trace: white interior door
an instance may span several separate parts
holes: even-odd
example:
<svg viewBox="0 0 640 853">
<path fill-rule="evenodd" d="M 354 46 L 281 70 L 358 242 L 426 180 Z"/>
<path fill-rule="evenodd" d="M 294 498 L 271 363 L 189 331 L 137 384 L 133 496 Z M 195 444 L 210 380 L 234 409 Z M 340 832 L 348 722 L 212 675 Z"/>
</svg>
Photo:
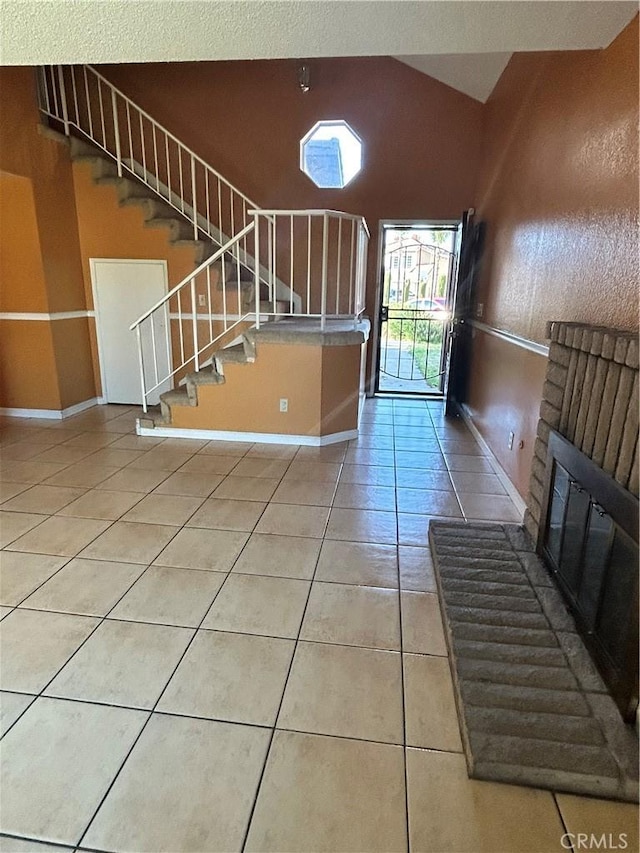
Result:
<svg viewBox="0 0 640 853">
<path fill-rule="evenodd" d="M 103 395 L 108 403 L 140 404 L 142 396 L 136 334 L 128 329 L 132 323 L 167 293 L 168 283 L 166 260 L 137 260 L 91 259 L 91 269 Z M 161 379 L 170 372 L 171 355 L 168 348 L 164 316 L 154 322 L 156 341 L 161 344 L 157 353 L 158 375 Z M 170 389 L 171 385 L 168 380 L 155 390 L 148 401 L 151 405 L 159 403 L 159 394 Z M 154 384 L 147 376 L 147 386 Z"/>
</svg>

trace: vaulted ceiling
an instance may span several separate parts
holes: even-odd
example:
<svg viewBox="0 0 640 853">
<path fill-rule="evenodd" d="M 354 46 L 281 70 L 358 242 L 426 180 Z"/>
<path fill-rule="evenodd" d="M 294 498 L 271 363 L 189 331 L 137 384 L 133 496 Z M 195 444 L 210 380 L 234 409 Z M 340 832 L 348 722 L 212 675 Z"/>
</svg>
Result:
<svg viewBox="0 0 640 853">
<path fill-rule="evenodd" d="M 595 49 L 607 46 L 638 11 L 638 3 L 613 0 L 553 0 L 486 2 L 451 0 L 223 0 L 77 0 L 2 0 L 3 23 L 0 34 L 0 61 L 5 64 L 83 63 L 219 60 L 390 55 L 484 102 L 514 51 Z"/>
</svg>

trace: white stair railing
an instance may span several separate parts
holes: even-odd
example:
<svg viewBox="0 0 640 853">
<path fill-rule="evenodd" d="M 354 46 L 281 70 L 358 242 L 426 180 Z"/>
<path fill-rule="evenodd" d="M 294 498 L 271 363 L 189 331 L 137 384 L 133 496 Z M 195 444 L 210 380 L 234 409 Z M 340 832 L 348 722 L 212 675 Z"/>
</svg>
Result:
<svg viewBox="0 0 640 853">
<path fill-rule="evenodd" d="M 148 186 L 168 204 L 177 210 L 192 224 L 194 239 L 204 234 L 221 246 L 247 227 L 250 219 L 247 211 L 258 208 L 256 204 L 91 66 L 44 66 L 40 68 L 39 85 L 40 111 L 59 122 L 68 136 L 72 127 L 115 160 L 118 175 L 131 174 Z M 247 267 L 251 265 L 245 238 L 238 253 Z"/>
<path fill-rule="evenodd" d="M 192 371 L 198 372 L 227 334 L 244 323 L 256 324 L 288 314 L 318 319 L 323 330 L 330 319 L 348 319 L 357 324 L 365 308 L 366 267 L 369 233 L 364 217 L 328 210 L 262 210 L 91 66 L 48 66 L 40 69 L 39 92 L 40 110 L 69 134 L 84 136 L 115 160 L 118 177 L 128 173 L 144 183 L 192 224 L 194 239 L 208 235 L 220 248 L 129 327 L 137 334 L 143 410 Z M 242 278 L 242 267 L 252 271 L 250 283 Z"/>
<path fill-rule="evenodd" d="M 227 279 L 225 256 L 237 254 L 239 244 L 256 228 L 252 221 L 244 229 L 201 264 L 131 325 L 130 330 L 136 333 L 137 339 L 143 410 L 147 411 L 149 404 L 155 402 L 161 392 L 170 390 L 190 372 L 198 372 L 203 364 L 210 359 L 218 342 L 242 323 L 254 324 L 253 293 L 246 291 L 247 282 L 240 279 L 239 264 L 235 265 L 236 281 Z"/>
<path fill-rule="evenodd" d="M 327 319 L 349 319 L 357 323 L 365 308 L 366 265 L 369 237 L 368 227 L 363 217 L 332 210 L 256 210 L 248 211 L 255 219 L 253 255 L 267 271 L 271 281 L 282 278 L 290 283 L 290 313 L 319 319 L 321 328 L 325 330 Z M 256 309 L 256 326 L 260 326 L 260 315 L 268 317 L 282 313 L 277 305 L 278 299 L 274 288 L 269 308 Z M 259 300 L 259 284 L 256 273 L 256 304 Z M 300 304 L 295 311 L 293 300 L 297 296 Z"/>
<path fill-rule="evenodd" d="M 320 210 L 252 210 L 253 221 L 185 278 L 130 326 L 137 336 L 143 404 L 144 411 L 161 392 L 170 390 L 190 372 L 196 372 L 209 360 L 224 337 L 244 323 L 258 327 L 262 322 L 288 314 L 317 319 L 322 330 L 326 329 L 328 320 L 348 320 L 357 325 L 364 310 L 367 247 L 369 235 L 364 218 L 336 211 Z M 250 237 L 253 231 L 254 255 L 274 278 L 281 273 L 290 281 L 287 298 L 278 300 L 274 290 L 265 300 L 260 297 L 261 281 L 241 281 L 239 263 L 233 265 L 234 277 L 228 275 L 226 258 L 235 256 L 242 241 Z"/>
</svg>

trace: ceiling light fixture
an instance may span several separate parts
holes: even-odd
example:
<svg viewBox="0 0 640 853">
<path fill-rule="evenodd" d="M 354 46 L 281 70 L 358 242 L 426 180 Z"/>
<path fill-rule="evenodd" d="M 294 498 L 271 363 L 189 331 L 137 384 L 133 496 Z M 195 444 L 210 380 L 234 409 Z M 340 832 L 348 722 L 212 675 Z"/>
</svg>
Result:
<svg viewBox="0 0 640 853">
<path fill-rule="evenodd" d="M 309 65 L 303 64 L 298 67 L 297 71 L 297 75 L 298 83 L 300 90 L 304 93 L 309 92 L 311 87 L 310 84 L 310 70 Z"/>
</svg>

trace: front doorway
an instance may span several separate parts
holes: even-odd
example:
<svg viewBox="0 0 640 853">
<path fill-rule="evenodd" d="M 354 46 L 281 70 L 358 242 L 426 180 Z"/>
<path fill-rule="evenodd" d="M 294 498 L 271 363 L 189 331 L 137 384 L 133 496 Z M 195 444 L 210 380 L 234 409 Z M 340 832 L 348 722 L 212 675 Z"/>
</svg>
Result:
<svg viewBox="0 0 640 853">
<path fill-rule="evenodd" d="M 375 391 L 380 393 L 442 396 L 445 387 L 446 348 L 454 298 L 454 292 L 458 223 L 434 223 L 414 224 L 384 223 L 382 227 L 382 255 L 379 326 L 378 365 Z"/>
</svg>

